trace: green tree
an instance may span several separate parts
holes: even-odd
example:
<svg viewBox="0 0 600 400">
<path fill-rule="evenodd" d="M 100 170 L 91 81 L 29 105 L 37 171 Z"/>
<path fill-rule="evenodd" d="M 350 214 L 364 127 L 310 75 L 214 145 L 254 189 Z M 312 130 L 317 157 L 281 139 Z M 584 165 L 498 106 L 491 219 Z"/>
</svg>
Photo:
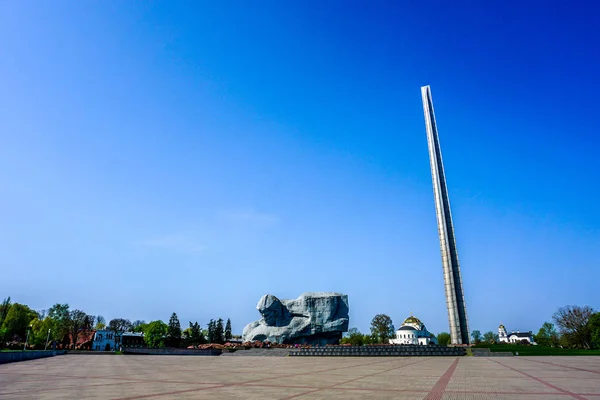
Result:
<svg viewBox="0 0 600 400">
<path fill-rule="evenodd" d="M 119 318 L 115 318 L 110 321 L 108 325 L 108 329 L 118 334 L 122 334 L 121 333 L 130 331 L 132 327 L 132 323 L 127 319 Z"/>
<path fill-rule="evenodd" d="M 6 339 L 10 340 L 15 339 L 22 341 L 26 341 L 26 336 L 27 330 L 33 320 L 37 318 L 38 314 L 27 306 L 18 303 L 14 303 L 10 307 L 6 316 L 3 322 L 2 328 Z"/>
<path fill-rule="evenodd" d="M 95 325 L 95 329 L 98 330 L 102 330 L 106 328 L 106 320 L 102 315 L 98 315 L 97 317 L 96 315 Z"/>
<path fill-rule="evenodd" d="M 211 319 L 208 324 L 207 329 L 207 335 L 208 343 L 216 343 L 215 328 L 215 321 L 212 319 Z"/>
<path fill-rule="evenodd" d="M 222 344 L 225 342 L 224 333 L 224 328 L 223 321 L 220 317 L 216 322 L 215 327 L 215 339 L 216 343 Z"/>
<path fill-rule="evenodd" d="M 483 339 L 486 343 L 491 344 L 497 343 L 498 339 L 498 335 L 491 331 L 488 331 L 483 335 Z"/>
<path fill-rule="evenodd" d="M 545 322 L 539 330 L 535 336 L 535 340 L 539 345 L 548 346 L 558 346 L 558 334 L 554 325 L 549 322 Z"/>
<path fill-rule="evenodd" d="M 203 331 L 197 321 L 193 325 L 190 320 L 190 331 L 191 329 L 190 337 L 190 341 L 195 345 L 202 344 L 206 341 L 203 335 Z"/>
<path fill-rule="evenodd" d="M 593 348 L 600 349 L 600 311 L 590 316 L 588 323 L 591 334 L 591 344 Z"/>
<path fill-rule="evenodd" d="M 69 305 L 65 303 L 66 304 L 61 304 L 57 303 L 51 307 L 48 311 L 48 317 L 52 319 L 55 323 L 56 334 L 55 338 L 62 341 L 69 332 L 70 321 L 69 310 Z"/>
<path fill-rule="evenodd" d="M 342 338 L 342 344 L 349 344 L 353 346 L 361 346 L 366 343 L 365 342 L 365 336 L 367 336 L 368 335 L 364 335 L 356 328 L 350 328 L 346 334 L 344 338 Z"/>
<path fill-rule="evenodd" d="M 232 331 L 231 322 L 229 318 L 228 317 L 225 327 L 224 336 L 224 340 L 227 341 L 229 341 L 232 337 Z"/>
<path fill-rule="evenodd" d="M 191 338 L 192 333 L 191 331 L 191 327 L 189 327 L 182 330 L 182 333 L 180 346 L 184 348 L 186 348 L 191 345 L 192 345 Z"/>
<path fill-rule="evenodd" d="M 442 332 L 437 335 L 437 340 L 439 345 L 446 345 L 450 344 L 451 340 L 451 337 L 449 333 L 445 332 Z"/>
<path fill-rule="evenodd" d="M 591 344 L 591 331 L 588 323 L 590 318 L 595 312 L 593 308 L 586 306 L 582 307 L 578 306 L 566 306 L 558 309 L 556 313 L 553 316 L 553 320 L 560 330 L 561 334 L 564 336 L 571 347 L 575 347 L 590 348 Z"/>
<path fill-rule="evenodd" d="M 151 322 L 147 324 L 144 333 L 144 340 L 148 347 L 152 348 L 161 347 L 165 347 L 165 340 L 167 333 L 168 329 L 168 325 L 161 321 L 157 320 Z"/>
<path fill-rule="evenodd" d="M 479 330 L 476 330 L 472 331 L 471 335 L 474 344 L 478 344 L 481 343 L 482 339 L 482 335 L 480 331 Z"/>
<path fill-rule="evenodd" d="M 175 312 L 173 312 L 170 318 L 168 326 L 166 346 L 171 347 L 179 347 L 181 343 L 181 336 L 182 334 L 180 322 Z"/>
<path fill-rule="evenodd" d="M 131 330 L 132 332 L 141 333 L 145 332 L 145 330 L 148 324 L 144 323 L 146 322 L 142 320 L 137 320 L 133 322 Z"/>
<path fill-rule="evenodd" d="M 58 338 L 57 334 L 56 323 L 52 318 L 48 317 L 42 319 L 35 318 L 32 322 L 32 332 L 30 338 L 30 343 L 35 346 L 41 347 L 45 347 L 46 343 L 46 340 L 52 341 Z"/>
<path fill-rule="evenodd" d="M 384 314 L 377 314 L 373 319 L 371 323 L 371 335 L 373 339 L 376 343 L 386 343 L 389 339 L 393 337 L 395 330 L 392 321 L 390 317 Z"/>
<path fill-rule="evenodd" d="M 1 349 L 4 345 L 5 340 L 8 338 L 8 334 L 7 329 L 3 328 L 3 324 L 6 317 L 11 306 L 11 300 L 9 296 L 8 298 L 4 299 L 2 303 L 0 305 L 0 347 Z"/>
<path fill-rule="evenodd" d="M 200 325 L 197 322 L 193 323 L 190 320 L 189 327 L 182 331 L 182 340 L 186 347 L 190 345 L 196 346 L 205 342 Z"/>
<path fill-rule="evenodd" d="M 0 305 L 0 327 L 2 327 L 4 320 L 5 320 L 11 306 L 11 300 L 10 296 L 6 298 L 5 298 L 1 304 Z"/>
</svg>

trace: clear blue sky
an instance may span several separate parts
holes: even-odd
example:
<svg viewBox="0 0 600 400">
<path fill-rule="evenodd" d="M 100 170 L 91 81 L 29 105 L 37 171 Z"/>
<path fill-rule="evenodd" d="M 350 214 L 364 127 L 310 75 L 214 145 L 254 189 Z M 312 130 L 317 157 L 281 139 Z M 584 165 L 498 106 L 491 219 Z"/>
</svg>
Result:
<svg viewBox="0 0 600 400">
<path fill-rule="evenodd" d="M 176 310 L 184 326 L 197 319 L 204 327 L 210 318 L 231 317 L 235 333 L 260 316 L 254 306 L 264 293 L 292 299 L 306 291 L 338 291 L 349 295 L 351 324 L 366 332 L 375 313 L 387 313 L 398 326 L 412 311 L 436 333 L 448 328 L 420 87 L 429 84 L 432 88 L 452 206 L 471 330 L 495 330 L 502 321 L 509 330 L 536 330 L 558 307 L 569 304 L 600 306 L 599 122 L 600 12 L 592 2 L 467 2 L 241 1 L 230 2 L 8 1 L 0 3 L 0 295 L 42 310 L 58 302 L 109 318 L 166 319 Z"/>
</svg>

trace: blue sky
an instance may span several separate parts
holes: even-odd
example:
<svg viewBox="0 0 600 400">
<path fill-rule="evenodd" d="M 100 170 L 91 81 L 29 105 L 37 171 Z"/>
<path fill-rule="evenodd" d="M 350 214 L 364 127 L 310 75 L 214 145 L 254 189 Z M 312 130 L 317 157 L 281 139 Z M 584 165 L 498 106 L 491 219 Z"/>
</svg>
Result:
<svg viewBox="0 0 600 400">
<path fill-rule="evenodd" d="M 499 6 L 476 2 L 356 2 L 352 1 L 178 2 L 1 2 L 0 6 L 0 295 L 39 309 L 61 302 L 107 318 L 166 319 L 175 311 L 183 322 L 231 317 L 235 332 L 259 317 L 254 305 L 265 292 L 291 299 L 306 291 L 338 291 L 349 295 L 351 324 L 366 332 L 375 313 L 387 313 L 398 326 L 412 311 L 435 332 L 448 330 L 420 86 L 431 84 L 452 207 L 471 329 L 494 330 L 503 322 L 509 330 L 537 330 L 558 307 L 569 304 L 600 306 L 600 241 L 598 127 L 600 72 L 598 10 L 592 3 L 506 2 Z"/>
</svg>

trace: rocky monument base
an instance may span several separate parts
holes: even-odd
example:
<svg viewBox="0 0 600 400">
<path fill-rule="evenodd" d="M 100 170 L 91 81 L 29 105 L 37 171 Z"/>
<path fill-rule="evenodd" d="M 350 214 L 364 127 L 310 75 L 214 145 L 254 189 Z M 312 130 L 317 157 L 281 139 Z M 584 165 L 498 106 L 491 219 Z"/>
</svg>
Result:
<svg viewBox="0 0 600 400">
<path fill-rule="evenodd" d="M 349 313 L 348 299 L 347 295 L 329 292 L 308 292 L 293 300 L 281 300 L 272 295 L 266 294 L 258 301 L 257 308 L 263 317 L 259 320 L 248 324 L 243 331 L 243 341 L 267 341 L 285 344 L 309 344 L 313 345 L 338 344 L 344 332 L 348 331 Z"/>
</svg>

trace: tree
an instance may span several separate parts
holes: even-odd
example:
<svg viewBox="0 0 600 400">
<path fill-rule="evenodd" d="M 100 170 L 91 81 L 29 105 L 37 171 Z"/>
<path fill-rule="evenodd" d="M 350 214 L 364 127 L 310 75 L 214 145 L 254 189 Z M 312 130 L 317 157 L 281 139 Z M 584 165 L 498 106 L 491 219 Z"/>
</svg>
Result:
<svg viewBox="0 0 600 400">
<path fill-rule="evenodd" d="M 165 347 L 165 339 L 167 334 L 168 328 L 167 324 L 159 320 L 148 323 L 144 332 L 144 340 L 148 347 L 152 348 L 161 347 Z"/>
<path fill-rule="evenodd" d="M 61 304 L 57 303 L 51 307 L 48 311 L 48 317 L 54 321 L 55 325 L 56 333 L 55 338 L 60 340 L 64 338 L 69 332 L 70 319 L 69 314 L 69 305 L 65 303 L 66 304 Z"/>
<path fill-rule="evenodd" d="M 14 303 L 9 308 L 6 316 L 4 319 L 2 327 L 5 339 L 11 340 L 14 336 L 21 341 L 25 341 L 28 328 L 34 319 L 38 317 L 38 314 L 27 306 L 18 303 Z"/>
<path fill-rule="evenodd" d="M 389 339 L 393 337 L 395 330 L 392 321 L 390 317 L 384 314 L 377 314 L 373 319 L 371 323 L 371 335 L 374 340 L 378 343 L 386 343 Z"/>
<path fill-rule="evenodd" d="M 215 342 L 221 344 L 225 343 L 224 332 L 224 328 L 223 321 L 220 317 L 216 322 L 215 327 L 215 334 L 214 332 L 215 338 Z"/>
<path fill-rule="evenodd" d="M 471 334 L 473 341 L 474 344 L 478 344 L 481 343 L 482 339 L 482 336 L 480 331 L 478 330 L 473 330 Z"/>
<path fill-rule="evenodd" d="M 451 340 L 451 337 L 449 333 L 445 332 L 442 332 L 437 335 L 437 340 L 439 345 L 446 345 L 450 344 Z"/>
<path fill-rule="evenodd" d="M 540 329 L 535 337 L 535 341 L 540 345 L 547 346 L 554 346 L 552 347 L 558 346 L 559 339 L 558 334 L 553 323 L 545 322 Z"/>
<path fill-rule="evenodd" d="M 206 341 L 203 335 L 202 330 L 198 322 L 193 323 L 193 325 L 191 321 L 189 323 L 190 327 L 188 328 L 190 331 L 189 336 L 189 340 L 192 345 L 195 345 L 202 344 Z"/>
<path fill-rule="evenodd" d="M 117 318 L 113 319 L 109 322 L 108 329 L 118 334 L 121 333 L 130 331 L 130 330 L 132 326 L 131 322 L 127 319 L 120 318 Z"/>
<path fill-rule="evenodd" d="M 228 317 L 225 327 L 224 336 L 224 340 L 227 341 L 229 341 L 232 337 L 232 333 L 231 322 L 229 318 Z"/>
<path fill-rule="evenodd" d="M 141 320 L 135 320 L 132 324 L 132 329 L 136 329 L 140 326 L 142 325 L 146 325 L 145 321 Z"/>
<path fill-rule="evenodd" d="M 498 339 L 498 335 L 491 331 L 488 331 L 483 335 L 483 339 L 486 343 L 491 344 L 497 343 Z"/>
<path fill-rule="evenodd" d="M 353 346 L 361 346 L 366 343 L 365 342 L 365 336 L 369 336 L 368 335 L 364 335 L 356 328 L 350 328 L 344 338 L 342 338 L 342 344 L 349 344 Z"/>
<path fill-rule="evenodd" d="M 133 332 L 141 333 L 145 332 L 145 330 L 148 324 L 144 323 L 146 322 L 142 320 L 137 320 L 133 322 L 131 330 Z"/>
<path fill-rule="evenodd" d="M 169 321 L 166 342 L 167 347 L 179 347 L 181 340 L 181 335 L 182 335 L 180 323 L 175 311 L 171 316 Z"/>
<path fill-rule="evenodd" d="M 95 323 L 95 329 L 98 330 L 102 330 L 106 328 L 106 320 L 102 315 L 98 315 L 96 318 Z"/>
<path fill-rule="evenodd" d="M 593 348 L 600 349 L 600 312 L 591 315 L 588 322 L 591 335 L 591 344 Z"/>
<path fill-rule="evenodd" d="M 182 339 L 185 346 L 191 345 L 196 346 L 205 342 L 205 339 L 203 335 L 202 330 L 200 326 L 197 322 L 193 323 L 190 320 L 189 327 L 182 331 Z"/>
<path fill-rule="evenodd" d="M 57 334 L 56 323 L 53 319 L 47 316 L 46 318 L 40 319 L 35 319 L 32 323 L 32 333 L 30 337 L 30 343 L 36 346 L 45 347 L 47 338 L 49 340 L 54 340 L 58 338 Z"/>
<path fill-rule="evenodd" d="M 208 324 L 207 329 L 207 338 L 209 343 L 216 343 L 215 330 L 215 321 L 212 319 L 211 319 Z"/>
<path fill-rule="evenodd" d="M 72 340 L 72 348 L 75 350 L 80 330 L 84 330 L 90 326 L 90 320 L 94 320 L 84 312 L 76 309 L 69 312 L 69 332 L 71 336 Z"/>
<path fill-rule="evenodd" d="M 593 308 L 586 306 L 582 307 L 578 306 L 566 306 L 558 309 L 558 310 L 553 316 L 553 320 L 559 328 L 562 335 L 565 336 L 571 347 L 577 347 L 590 348 L 591 344 L 591 331 L 589 325 L 588 326 L 589 319 L 594 312 Z"/>
<path fill-rule="evenodd" d="M 5 298 L 1 304 L 0 305 L 0 328 L 1 328 L 8 313 L 11 306 L 11 300 L 10 296 L 6 298 Z"/>
<path fill-rule="evenodd" d="M 191 345 L 192 345 L 191 340 L 191 336 L 192 332 L 191 331 L 191 327 L 189 327 L 182 330 L 181 343 L 180 342 L 181 347 L 186 348 Z"/>
</svg>

